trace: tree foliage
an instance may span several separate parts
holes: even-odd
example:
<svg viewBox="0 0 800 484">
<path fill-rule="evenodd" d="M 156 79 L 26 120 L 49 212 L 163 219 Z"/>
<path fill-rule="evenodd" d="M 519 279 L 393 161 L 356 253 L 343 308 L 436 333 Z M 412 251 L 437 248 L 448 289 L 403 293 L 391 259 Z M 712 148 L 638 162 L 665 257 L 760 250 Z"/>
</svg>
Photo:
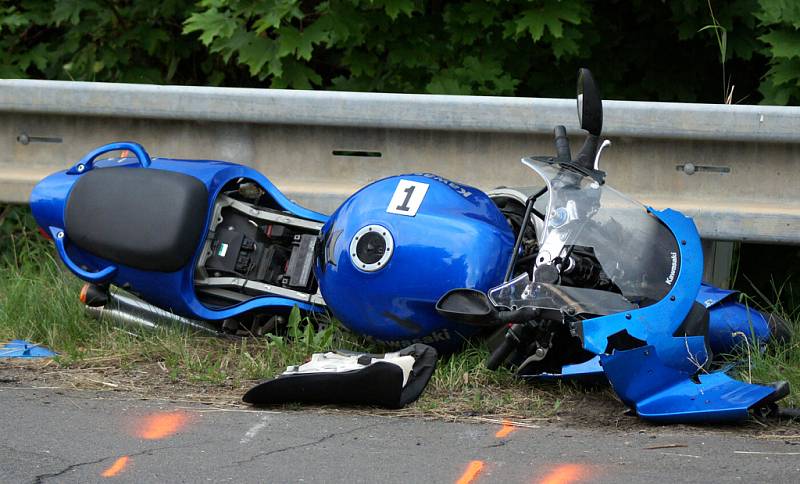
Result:
<svg viewBox="0 0 800 484">
<path fill-rule="evenodd" d="M 576 67 L 587 66 L 594 70 L 608 98 L 721 102 L 725 100 L 784 104 L 800 102 L 800 4 L 792 0 L 604 0 L 281 0 L 36 0 L 0 1 L 0 77 L 16 77 L 133 82 L 464 94 L 551 96 L 571 96 Z"/>
</svg>

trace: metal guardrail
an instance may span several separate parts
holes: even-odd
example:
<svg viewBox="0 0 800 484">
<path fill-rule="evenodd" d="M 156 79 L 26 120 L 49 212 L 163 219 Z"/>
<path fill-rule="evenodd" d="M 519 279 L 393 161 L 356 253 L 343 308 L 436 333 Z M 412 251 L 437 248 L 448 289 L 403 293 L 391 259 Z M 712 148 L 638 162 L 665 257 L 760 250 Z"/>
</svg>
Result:
<svg viewBox="0 0 800 484">
<path fill-rule="evenodd" d="M 583 137 L 578 131 L 575 100 L 215 88 L 21 80 L 0 80 L 0 201 L 25 202 L 34 183 L 48 173 L 66 168 L 95 146 L 118 140 L 138 140 L 155 156 L 228 160 L 255 166 L 300 203 L 327 212 L 363 184 L 393 173 L 429 171 L 482 188 L 534 184 L 537 180 L 517 161 L 524 155 L 553 153 L 552 128 L 557 124 L 567 125 L 576 152 Z M 800 108 L 605 101 L 605 135 L 614 143 L 601 159 L 609 184 L 657 208 L 672 207 L 694 217 L 704 238 L 800 244 L 800 176 L 795 174 L 800 147 Z"/>
</svg>

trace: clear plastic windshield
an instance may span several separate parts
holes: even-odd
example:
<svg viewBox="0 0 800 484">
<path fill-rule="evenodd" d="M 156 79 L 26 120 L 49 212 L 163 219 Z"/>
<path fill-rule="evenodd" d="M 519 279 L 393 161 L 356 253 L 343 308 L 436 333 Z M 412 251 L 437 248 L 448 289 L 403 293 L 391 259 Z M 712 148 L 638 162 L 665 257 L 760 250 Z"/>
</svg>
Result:
<svg viewBox="0 0 800 484">
<path fill-rule="evenodd" d="M 609 314 L 620 311 L 626 306 L 645 306 L 661 300 L 670 290 L 680 268 L 680 257 L 676 240 L 670 230 L 647 211 L 644 206 L 609 187 L 565 168 L 524 158 L 524 163 L 541 176 L 548 188 L 548 200 L 543 229 L 537 236 L 539 248 L 535 266 L 549 265 L 558 269 L 562 274 L 571 271 L 570 265 L 576 259 L 590 260 L 603 281 L 610 281 L 600 289 L 572 284 L 553 285 L 530 280 L 525 274 L 488 292 L 494 305 L 508 307 L 535 307 L 553 309 L 569 309 L 596 314 Z"/>
</svg>

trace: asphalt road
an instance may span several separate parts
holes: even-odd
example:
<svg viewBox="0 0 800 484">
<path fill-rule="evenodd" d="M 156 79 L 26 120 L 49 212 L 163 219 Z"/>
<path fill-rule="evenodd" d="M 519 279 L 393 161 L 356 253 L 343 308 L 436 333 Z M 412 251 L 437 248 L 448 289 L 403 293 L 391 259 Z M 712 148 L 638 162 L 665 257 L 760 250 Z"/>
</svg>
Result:
<svg viewBox="0 0 800 484">
<path fill-rule="evenodd" d="M 772 440 L 738 436 L 733 433 L 656 427 L 630 432 L 568 427 L 548 423 L 535 428 L 515 428 L 492 424 L 474 424 L 303 411 L 277 412 L 214 408 L 182 403 L 130 400 L 106 394 L 3 386 L 0 390 L 2 429 L 0 433 L 0 483 L 33 482 L 322 482 L 567 483 L 590 482 L 798 482 L 800 478 L 800 446 L 795 439 Z"/>
</svg>

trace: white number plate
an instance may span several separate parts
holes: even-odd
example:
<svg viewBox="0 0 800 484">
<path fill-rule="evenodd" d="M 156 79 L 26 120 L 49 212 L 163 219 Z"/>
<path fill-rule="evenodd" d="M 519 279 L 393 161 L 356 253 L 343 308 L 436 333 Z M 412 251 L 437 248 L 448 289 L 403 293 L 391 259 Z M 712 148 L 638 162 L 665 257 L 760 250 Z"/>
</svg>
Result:
<svg viewBox="0 0 800 484">
<path fill-rule="evenodd" d="M 401 179 L 398 184 L 386 211 L 388 213 L 410 216 L 415 216 L 427 192 L 429 185 L 424 183 Z"/>
</svg>

